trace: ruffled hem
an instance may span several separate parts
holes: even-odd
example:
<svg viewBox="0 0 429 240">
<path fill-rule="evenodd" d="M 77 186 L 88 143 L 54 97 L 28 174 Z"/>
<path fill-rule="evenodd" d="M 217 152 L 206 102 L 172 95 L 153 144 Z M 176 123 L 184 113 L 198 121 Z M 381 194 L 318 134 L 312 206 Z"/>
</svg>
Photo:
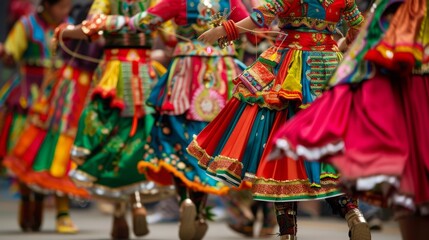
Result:
<svg viewBox="0 0 429 240">
<path fill-rule="evenodd" d="M 296 160 L 300 158 L 305 159 L 309 161 L 316 161 L 326 156 L 335 154 L 344 151 L 344 142 L 342 141 L 335 143 L 329 143 L 325 145 L 318 147 L 309 148 L 301 145 L 293 146 L 285 139 L 280 138 L 275 141 L 275 147 L 269 157 L 271 159 L 279 159 L 286 156 L 292 158 Z"/>
<path fill-rule="evenodd" d="M 418 212 L 423 215 L 429 215 L 429 202 L 421 204 L 416 204 L 413 197 L 408 194 L 401 192 L 400 187 L 400 183 L 401 181 L 399 176 L 385 175 L 380 174 L 372 176 L 358 178 L 358 179 L 347 180 L 343 180 L 342 186 L 343 185 L 357 193 L 359 197 L 375 205 L 378 205 L 382 207 L 401 207 L 410 210 L 414 212 Z"/>
<path fill-rule="evenodd" d="M 175 195 L 175 191 L 173 186 L 159 186 L 154 183 L 150 181 L 145 181 L 139 182 L 124 186 L 118 187 L 109 187 L 104 185 L 96 184 L 97 178 L 77 169 L 70 171 L 70 177 L 74 183 L 78 186 L 82 187 L 89 191 L 93 197 L 101 199 L 114 200 L 122 199 L 123 200 L 129 200 L 129 195 L 135 192 L 139 192 L 144 195 L 153 196 L 158 196 L 157 198 L 149 197 L 145 200 L 143 197 L 142 202 L 153 202 L 158 201 L 162 199 L 170 197 Z"/>
<path fill-rule="evenodd" d="M 185 183 L 187 187 L 192 189 L 196 191 L 199 191 L 211 194 L 220 195 L 226 195 L 231 188 L 225 186 L 217 188 L 213 186 L 204 185 L 201 183 L 191 181 L 180 171 L 171 165 L 163 161 L 159 161 L 157 165 L 144 161 L 138 163 L 138 168 L 141 173 L 146 175 L 149 179 L 163 185 L 165 184 L 165 173 L 170 173 L 179 178 Z M 244 184 L 244 185 L 238 189 L 244 189 L 248 188 L 248 184 Z"/>
<path fill-rule="evenodd" d="M 46 171 L 36 172 L 32 171 L 25 167 L 22 160 L 14 157 L 9 156 L 4 159 L 4 165 L 22 182 L 26 184 L 35 190 L 39 192 L 46 193 L 54 193 L 58 195 L 67 195 L 74 198 L 89 198 L 88 192 L 83 189 L 78 187 L 67 177 L 58 178 L 51 175 Z"/>
</svg>

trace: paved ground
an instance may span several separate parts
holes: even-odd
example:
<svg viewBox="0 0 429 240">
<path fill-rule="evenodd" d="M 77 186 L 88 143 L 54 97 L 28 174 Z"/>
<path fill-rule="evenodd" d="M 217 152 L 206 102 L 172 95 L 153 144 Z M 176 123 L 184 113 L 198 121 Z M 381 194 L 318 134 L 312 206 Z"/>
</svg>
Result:
<svg viewBox="0 0 429 240">
<path fill-rule="evenodd" d="M 54 232 L 54 211 L 47 209 L 42 233 L 33 234 L 23 233 L 19 231 L 16 222 L 16 216 L 17 204 L 13 201 L 0 200 L 0 239 L 5 240 L 18 240 L 22 239 L 41 240 L 57 240 L 61 239 L 74 240 L 82 239 L 91 240 L 96 240 L 107 239 L 111 224 L 109 216 L 104 215 L 94 208 L 87 210 L 79 210 L 73 211 L 73 218 L 82 231 L 78 234 L 74 235 L 59 235 Z M 316 219 L 301 218 L 299 221 L 299 240 L 306 240 L 320 239 L 325 240 L 347 240 L 347 228 L 345 222 L 337 219 L 326 218 Z M 143 239 L 177 239 L 177 225 L 174 223 L 158 223 L 150 225 L 150 229 L 151 233 Z M 206 239 L 210 240 L 221 239 L 230 240 L 243 238 L 228 229 L 223 222 L 210 223 L 210 227 Z M 383 232 L 377 232 L 373 234 L 373 240 L 399 240 L 400 238 L 396 223 L 392 222 L 388 222 L 384 227 Z M 277 239 L 274 235 L 271 239 Z"/>
</svg>

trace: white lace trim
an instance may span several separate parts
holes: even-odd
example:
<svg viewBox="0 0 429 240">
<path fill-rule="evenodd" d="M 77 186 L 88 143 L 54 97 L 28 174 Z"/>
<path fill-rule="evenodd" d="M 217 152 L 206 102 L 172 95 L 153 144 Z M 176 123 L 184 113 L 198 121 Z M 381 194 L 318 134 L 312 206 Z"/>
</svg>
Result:
<svg viewBox="0 0 429 240">
<path fill-rule="evenodd" d="M 390 186 L 394 186 L 395 188 L 399 188 L 400 183 L 398 177 L 386 175 L 377 175 L 375 176 L 365 177 L 357 179 L 356 184 L 356 186 L 357 190 L 366 191 L 372 189 L 377 185 L 381 185 L 383 189 L 384 190 L 382 191 L 387 193 L 388 189 Z"/>
<path fill-rule="evenodd" d="M 339 152 L 343 151 L 344 147 L 344 143 L 343 141 L 336 143 L 331 143 L 321 147 L 313 148 L 308 148 L 301 145 L 297 145 L 295 152 L 291 147 L 288 141 L 284 139 L 278 139 L 275 143 L 276 147 L 270 155 L 268 159 L 277 159 L 285 155 L 292 158 L 296 160 L 300 157 L 302 157 L 309 161 L 317 161 L 323 157 L 328 155 L 332 155 Z M 280 152 L 275 149 L 280 149 Z"/>
</svg>

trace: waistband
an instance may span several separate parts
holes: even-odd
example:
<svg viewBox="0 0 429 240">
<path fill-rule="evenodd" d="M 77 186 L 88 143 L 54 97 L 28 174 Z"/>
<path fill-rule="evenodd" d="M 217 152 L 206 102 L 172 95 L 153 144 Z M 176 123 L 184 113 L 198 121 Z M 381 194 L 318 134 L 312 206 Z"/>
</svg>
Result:
<svg viewBox="0 0 429 240">
<path fill-rule="evenodd" d="M 145 63 L 149 61 L 150 59 L 151 50 L 149 49 L 133 49 L 135 48 L 130 49 L 124 48 L 110 48 L 104 50 L 104 58 L 106 61 L 115 60 L 123 61 L 128 62 L 138 62 Z"/>
<path fill-rule="evenodd" d="M 284 33 L 288 36 L 280 35 L 276 40 L 276 46 L 279 47 L 293 49 L 309 51 L 339 51 L 337 44 L 332 34 L 322 33 L 304 32 L 289 30 Z"/>
</svg>

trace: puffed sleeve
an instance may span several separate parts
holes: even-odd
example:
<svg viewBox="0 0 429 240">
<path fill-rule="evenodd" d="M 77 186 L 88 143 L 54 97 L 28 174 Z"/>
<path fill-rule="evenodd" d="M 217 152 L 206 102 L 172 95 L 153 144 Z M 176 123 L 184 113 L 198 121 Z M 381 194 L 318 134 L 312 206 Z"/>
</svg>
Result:
<svg viewBox="0 0 429 240">
<path fill-rule="evenodd" d="M 6 53 L 12 55 L 12 56 L 15 61 L 19 61 L 22 57 L 28 46 L 28 41 L 25 24 L 25 18 L 21 18 L 20 20 L 16 22 L 14 26 L 8 35 L 4 45 Z"/>
<path fill-rule="evenodd" d="M 241 0 L 231 0 L 231 8 L 235 10 L 232 10 L 231 12 L 230 19 L 231 19 L 235 22 L 237 22 L 249 16 L 249 14 L 246 8 Z"/>
<path fill-rule="evenodd" d="M 269 27 L 274 19 L 276 18 L 278 14 L 287 11 L 290 7 L 291 3 L 287 0 L 262 0 L 260 6 L 253 9 L 253 13 L 250 16 L 251 18 L 257 26 L 262 27 Z"/>
</svg>

